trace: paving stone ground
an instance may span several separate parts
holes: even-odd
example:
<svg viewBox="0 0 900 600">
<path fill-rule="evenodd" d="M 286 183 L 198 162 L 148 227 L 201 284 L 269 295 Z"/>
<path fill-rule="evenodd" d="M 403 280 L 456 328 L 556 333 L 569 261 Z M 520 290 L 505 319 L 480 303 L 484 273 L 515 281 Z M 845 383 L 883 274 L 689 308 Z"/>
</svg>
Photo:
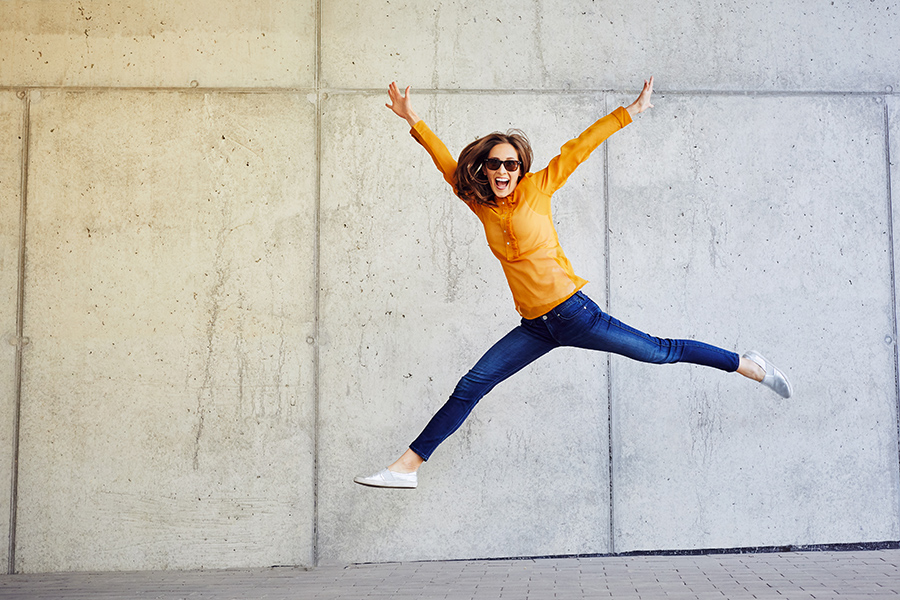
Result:
<svg viewBox="0 0 900 600">
<path fill-rule="evenodd" d="M 775 600 L 900 598 L 900 549 L 856 551 L 834 551 L 676 556 L 644 556 L 389 563 L 385 564 L 217 571 L 106 573 L 21 574 L 0 576 L 0 599 L 31 600 L 206 600 L 389 599 L 414 600 L 562 599 L 673 600 L 688 599 L 731 600 L 748 599 Z"/>
</svg>

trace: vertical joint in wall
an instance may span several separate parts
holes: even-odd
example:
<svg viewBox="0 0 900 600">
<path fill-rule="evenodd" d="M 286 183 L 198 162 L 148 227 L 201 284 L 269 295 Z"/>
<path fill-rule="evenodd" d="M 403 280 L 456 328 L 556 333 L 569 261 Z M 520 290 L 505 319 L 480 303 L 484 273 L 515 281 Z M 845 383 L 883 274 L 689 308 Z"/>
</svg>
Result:
<svg viewBox="0 0 900 600">
<path fill-rule="evenodd" d="M 14 408 L 11 456 L 12 460 L 11 471 L 9 506 L 8 574 L 15 574 L 18 474 L 19 437 L 22 390 L 23 352 L 29 341 L 24 335 L 24 305 L 26 212 L 28 193 L 29 136 L 30 130 L 30 96 L 26 91 L 20 91 L 17 95 L 23 102 L 23 114 L 21 128 L 20 208 L 18 246 L 18 272 L 16 318 L 16 335 L 10 342 L 16 346 L 14 374 Z"/>
<path fill-rule="evenodd" d="M 608 464 L 608 491 L 609 497 L 608 534 L 609 544 L 608 551 L 614 554 L 616 550 L 615 529 L 614 474 L 614 464 L 612 387 L 611 354 L 607 353 L 606 357 L 607 367 L 607 406 Z M 606 297 L 605 301 L 606 313 L 610 313 L 611 295 L 610 218 L 609 167 L 609 142 L 603 143 L 603 181 L 605 264 Z M 605 94 L 603 98 L 603 114 L 607 114 L 609 110 L 609 94 Z"/>
<path fill-rule="evenodd" d="M 315 341 L 313 362 L 313 387 L 314 391 L 313 410 L 313 519 L 311 566 L 318 566 L 319 552 L 319 469 L 320 444 L 319 427 L 320 401 L 320 290 L 320 213 L 321 197 L 322 105 L 323 95 L 320 82 L 321 62 L 322 0 L 317 0 L 315 6 L 316 37 L 315 52 L 315 66 L 314 83 L 316 100 L 314 125 L 315 129 L 315 172 L 314 225 L 314 283 L 315 287 L 313 312 L 314 316 L 314 333 Z"/>
<path fill-rule="evenodd" d="M 889 85 L 883 101 L 884 135 L 886 175 L 886 192 L 888 215 L 887 221 L 890 250 L 889 254 L 890 268 L 892 314 L 892 327 L 895 385 L 895 410 L 897 433 L 897 448 L 898 458 L 897 462 L 898 476 L 900 482 L 900 354 L 898 354 L 898 330 L 897 307 L 897 286 L 895 258 L 896 250 L 893 225 L 894 221 L 894 212 L 892 202 L 891 158 L 890 122 L 890 112 L 889 99 L 892 89 Z M 896 502 L 897 512 L 896 518 L 900 521 L 900 486 L 898 486 Z"/>
</svg>

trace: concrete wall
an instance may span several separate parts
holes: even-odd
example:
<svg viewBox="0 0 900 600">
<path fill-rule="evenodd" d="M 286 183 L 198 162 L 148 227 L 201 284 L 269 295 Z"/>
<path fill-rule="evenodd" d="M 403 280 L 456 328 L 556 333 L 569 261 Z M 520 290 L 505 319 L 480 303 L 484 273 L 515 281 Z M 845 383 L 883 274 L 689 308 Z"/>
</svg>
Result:
<svg viewBox="0 0 900 600">
<path fill-rule="evenodd" d="M 896 295 L 898 181 L 900 9 L 888 2 L 630 3 L 528 0 L 512 9 L 453 1 L 399 4 L 385 0 L 243 0 L 221 4 L 145 0 L 123 4 L 86 0 L 0 3 L 0 535 L 0 556 L 16 571 L 212 568 L 900 540 Z M 554 199 L 560 240 L 595 301 L 626 322 L 659 335 L 696 337 L 736 350 L 758 349 L 789 371 L 797 394 L 787 402 L 740 378 L 693 366 L 656 367 L 583 351 L 559 349 L 497 388 L 423 468 L 416 492 L 378 491 L 354 485 L 351 477 L 380 468 L 402 452 L 477 357 L 518 321 L 505 282 L 474 217 L 451 194 L 403 122 L 383 107 L 389 81 L 413 85 L 416 108 L 455 153 L 478 135 L 516 125 L 534 141 L 537 169 L 594 119 L 631 100 L 649 74 L 657 76 L 656 107 L 592 155 Z"/>
</svg>

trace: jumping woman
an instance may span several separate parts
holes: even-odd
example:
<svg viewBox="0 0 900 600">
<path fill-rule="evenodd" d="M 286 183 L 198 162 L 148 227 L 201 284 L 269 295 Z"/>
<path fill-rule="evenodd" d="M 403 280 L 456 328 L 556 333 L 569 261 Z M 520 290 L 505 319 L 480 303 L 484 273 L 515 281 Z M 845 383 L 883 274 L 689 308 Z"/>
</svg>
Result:
<svg viewBox="0 0 900 600">
<path fill-rule="evenodd" d="M 738 373 L 770 388 L 786 399 L 793 393 L 785 374 L 753 350 L 743 355 L 693 340 L 656 338 L 630 327 L 601 311 L 580 289 L 588 282 L 577 276 L 559 244 L 551 213 L 551 196 L 605 139 L 632 122 L 634 116 L 652 107 L 653 77 L 645 82 L 639 97 L 627 108 L 619 107 L 564 145 L 544 170 L 531 173 L 532 149 L 522 132 L 492 133 L 466 146 L 456 162 L 446 147 L 412 109 L 409 86 L 402 94 L 396 84 L 391 82 L 387 107 L 410 124 L 412 137 L 425 148 L 453 191 L 480 219 L 491 249 L 502 265 L 522 323 L 495 344 L 458 383 L 452 395 L 398 460 L 374 475 L 354 478 L 357 484 L 389 488 L 416 488 L 418 467 L 428 460 L 438 445 L 459 428 L 479 400 L 498 384 L 556 347 L 571 346 L 614 353 L 643 362 L 660 364 L 686 362 Z"/>
</svg>

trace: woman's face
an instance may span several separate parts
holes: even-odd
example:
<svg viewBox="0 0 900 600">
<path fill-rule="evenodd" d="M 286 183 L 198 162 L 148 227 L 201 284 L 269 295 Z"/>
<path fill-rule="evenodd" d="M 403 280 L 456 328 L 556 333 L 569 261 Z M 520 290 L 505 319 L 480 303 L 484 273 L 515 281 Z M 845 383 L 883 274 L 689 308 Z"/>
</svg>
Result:
<svg viewBox="0 0 900 600">
<path fill-rule="evenodd" d="M 515 170 L 508 170 L 505 161 L 518 161 L 518 154 L 514 147 L 507 143 L 501 143 L 492 147 L 484 165 L 484 169 L 493 192 L 497 198 L 504 198 L 512 194 L 520 177 L 521 163 L 517 164 Z M 496 169 L 489 168 L 488 163 L 496 163 L 497 160 L 502 161 L 499 165 L 492 164 Z"/>
</svg>

